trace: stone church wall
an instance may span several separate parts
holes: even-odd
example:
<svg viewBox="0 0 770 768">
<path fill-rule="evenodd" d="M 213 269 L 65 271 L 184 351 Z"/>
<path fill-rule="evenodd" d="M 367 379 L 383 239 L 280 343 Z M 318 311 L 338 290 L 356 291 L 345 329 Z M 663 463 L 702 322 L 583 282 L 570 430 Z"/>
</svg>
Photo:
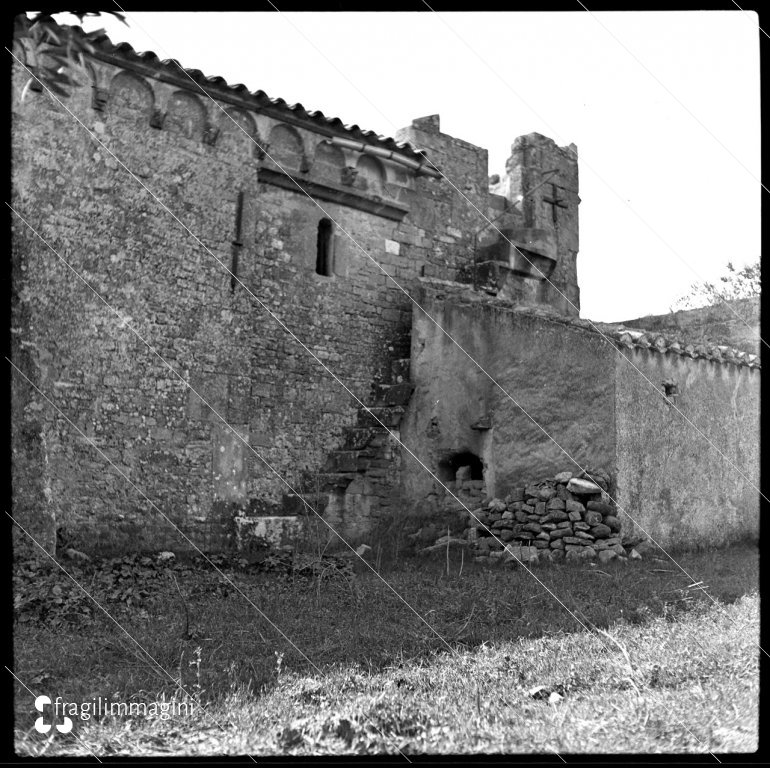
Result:
<svg viewBox="0 0 770 768">
<path fill-rule="evenodd" d="M 615 403 L 617 434 L 617 503 L 637 520 L 642 529 L 662 546 L 713 546 L 758 534 L 759 512 L 759 369 L 733 363 L 632 348 L 618 356 L 615 373 Z M 665 383 L 676 388 L 668 399 L 660 396 Z"/>
<path fill-rule="evenodd" d="M 435 470 L 451 454 L 471 453 L 484 463 L 487 496 L 504 497 L 512 488 L 563 471 L 568 453 L 584 466 L 602 467 L 614 472 L 614 353 L 602 339 L 579 325 L 585 321 L 560 322 L 556 314 L 517 308 L 511 303 L 474 293 L 461 286 L 423 280 L 419 309 L 414 309 L 411 380 L 415 387 L 402 430 L 407 443 L 420 455 L 429 457 Z M 410 497 L 418 499 L 442 493 L 436 483 L 412 461 L 404 465 L 405 483 Z M 464 349 L 531 417 L 526 416 L 469 358 Z M 427 315 L 435 319 L 462 348 L 461 350 Z"/>
<path fill-rule="evenodd" d="M 103 40 L 88 61 L 86 77 L 59 106 L 47 94 L 24 87 L 29 75 L 15 67 L 12 96 L 12 206 L 29 225 L 13 215 L 12 359 L 21 371 L 12 377 L 12 468 L 14 517 L 51 552 L 59 535 L 85 552 L 186 547 L 185 537 L 212 550 L 232 545 L 242 531 L 263 531 L 265 520 L 309 513 L 296 491 L 349 536 L 364 536 L 408 501 L 432 509 L 446 503 L 445 493 L 395 438 L 474 504 L 563 471 L 568 456 L 616 476 L 622 500 L 667 541 L 684 535 L 701 542 L 712 536 L 714 505 L 727 515 L 724 538 L 751 526 L 753 496 L 745 482 L 694 445 L 694 438 L 618 364 L 618 351 L 577 318 L 578 182 L 576 150 L 534 133 L 515 140 L 503 179 L 488 176 L 486 150 L 441 132 L 438 115 L 415 119 L 392 140 L 203 74 Z M 614 340 L 658 382 L 665 375 L 680 382 L 681 398 L 738 465 L 756 476 L 758 362 L 712 349 L 686 357 L 625 347 L 613 329 Z M 418 305 L 435 318 L 530 414 L 531 420 L 440 332 Z M 663 457 L 685 455 L 682 473 Z"/>
<path fill-rule="evenodd" d="M 32 383 L 17 374 L 12 381 L 14 510 L 49 550 L 62 529 L 73 545 L 88 551 L 182 545 L 166 516 L 194 541 L 217 549 L 232 539 L 234 516 L 295 514 L 303 509 L 291 489 L 307 494 L 330 465 L 336 469 L 366 406 L 393 385 L 393 373 L 408 356 L 413 291 L 420 274 L 454 279 L 472 263 L 476 216 L 463 194 L 485 213 L 505 209 L 503 197 L 488 194 L 487 151 L 441 133 L 437 116 L 417 120 L 402 133 L 428 150 L 452 178 L 464 179 L 462 194 L 437 174 L 409 145 L 399 150 L 407 165 L 368 150 L 383 148 L 361 131 L 213 79 L 204 80 L 213 102 L 172 65 L 103 40 L 89 59 L 86 79 L 59 106 L 45 93 L 23 88 L 29 76 L 18 66 L 13 75 L 13 206 L 70 265 L 70 269 L 14 216 L 13 359 Z M 321 219 L 332 219 L 327 274 L 316 273 Z M 359 457 L 382 475 L 384 455 Z M 384 489 L 366 500 L 377 516 Z M 345 388 L 329 374 L 308 350 L 333 371 Z M 85 438 L 93 439 L 105 455 L 99 455 Z M 106 306 L 76 272 L 111 306 Z M 88 130 L 115 155 L 104 151 Z"/>
<path fill-rule="evenodd" d="M 714 345 L 682 345 L 657 334 L 633 333 L 603 326 L 604 339 L 586 320 L 566 319 L 543 310 L 523 309 L 446 282 L 422 280 L 421 304 L 425 311 L 414 309 L 411 380 L 415 388 L 402 428 L 407 443 L 429 459 L 429 466 L 470 511 L 492 498 L 511 500 L 519 487 L 548 480 L 563 471 L 572 455 L 583 469 L 600 469 L 605 473 L 626 543 L 652 538 L 664 547 L 718 545 L 758 534 L 759 464 L 759 362 L 757 356 Z M 405 465 L 404 484 L 417 505 L 457 511 L 462 506 L 414 464 Z M 519 404 L 506 397 L 426 315 L 432 316 Z M 467 465 L 453 478 L 446 471 L 449 456 L 470 466 L 470 455 L 479 459 L 478 479 L 469 477 Z"/>
<path fill-rule="evenodd" d="M 93 66 L 106 100 L 95 109 L 91 87 L 76 88 L 65 104 L 116 156 L 108 155 L 68 113 L 44 94 L 29 92 L 23 103 L 19 97 L 26 77 L 17 71 L 14 98 L 13 162 L 14 206 L 39 234 L 119 312 L 117 316 L 19 220 L 14 218 L 14 360 L 66 418 L 18 375 L 14 378 L 14 501 L 19 518 L 51 549 L 57 529 L 63 528 L 82 549 L 177 546 L 184 542 L 144 495 L 196 542 L 218 548 L 227 534 L 235 506 L 258 514 L 280 508 L 288 489 L 222 420 L 233 426 L 293 487 L 302 486 L 340 440 L 344 427 L 356 420 L 358 404 L 267 312 L 272 311 L 363 401 L 390 357 L 404 357 L 411 312 L 407 298 L 338 231 L 333 277 L 315 274 L 316 238 L 323 213 L 304 195 L 261 182 L 256 147 L 229 125 L 208 100 L 174 96 L 175 87 L 99 62 Z M 388 271 L 418 274 L 420 254 L 398 256 L 399 240 L 414 239 L 414 230 L 382 215 L 325 202 L 325 209 Z M 225 270 L 233 268 L 233 243 L 238 241 L 238 275 L 260 300 L 256 302 Z M 87 444 L 67 418 L 97 444 L 119 471 Z M 216 142 L 203 141 L 205 124 L 221 126 Z M 271 135 L 269 122 L 260 116 L 249 129 L 264 143 L 255 126 Z M 183 120 L 174 118 L 174 103 L 185 101 Z M 183 382 L 188 382 L 220 415 L 214 414 Z M 135 173 L 151 194 L 126 172 L 121 163 Z"/>
</svg>

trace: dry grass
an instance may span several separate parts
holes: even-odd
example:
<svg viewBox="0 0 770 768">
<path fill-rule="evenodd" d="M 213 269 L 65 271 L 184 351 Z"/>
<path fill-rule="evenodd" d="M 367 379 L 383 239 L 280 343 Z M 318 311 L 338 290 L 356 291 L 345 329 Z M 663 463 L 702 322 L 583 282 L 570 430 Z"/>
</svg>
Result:
<svg viewBox="0 0 770 768">
<path fill-rule="evenodd" d="M 315 668 L 214 572 L 199 572 L 192 583 L 179 583 L 190 609 L 192 638 L 185 637 L 185 611 L 173 582 L 156 589 L 144 619 L 125 609 L 114 615 L 168 673 L 153 668 L 120 629 L 104 617 L 53 635 L 35 627 L 16 627 L 16 674 L 36 693 L 78 702 L 105 695 L 115 701 L 168 699 L 180 694 L 172 679 L 181 680 L 191 700 L 202 705 L 195 714 L 165 721 L 128 718 L 76 721 L 74 734 L 47 736 L 35 733 L 31 695 L 16 685 L 16 749 L 22 755 L 271 754 L 452 753 L 709 752 L 751 751 L 757 748 L 758 648 L 757 548 L 745 545 L 715 552 L 683 554 L 676 559 L 708 586 L 716 606 L 668 563 L 651 560 L 632 565 L 563 564 L 538 568 L 539 577 L 590 627 L 587 632 L 523 570 L 482 570 L 453 560 L 447 578 L 445 561 L 409 563 L 384 575 L 448 643 L 449 647 L 371 574 L 359 573 L 355 590 L 341 580 L 317 583 L 238 573 L 229 575 L 312 661 Z"/>
</svg>

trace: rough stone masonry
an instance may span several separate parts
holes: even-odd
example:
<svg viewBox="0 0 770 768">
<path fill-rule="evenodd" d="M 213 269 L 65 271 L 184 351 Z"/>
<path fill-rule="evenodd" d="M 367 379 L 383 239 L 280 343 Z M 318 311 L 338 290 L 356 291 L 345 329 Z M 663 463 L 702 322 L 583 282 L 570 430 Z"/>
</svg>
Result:
<svg viewBox="0 0 770 768">
<path fill-rule="evenodd" d="M 347 537 L 362 539 L 407 509 L 441 512 L 447 485 L 463 470 L 480 491 L 502 498 L 563 468 L 564 458 L 436 327 L 412 297 L 455 336 L 583 466 L 604 466 L 618 491 L 617 504 L 666 539 L 719 540 L 756 531 L 758 459 L 758 358 L 712 345 L 701 351 L 637 335 L 614 335 L 611 344 L 578 318 L 578 152 L 536 133 L 516 138 L 504 174 L 488 177 L 487 151 L 441 132 L 438 115 L 419 118 L 392 139 L 195 71 L 101 38 L 87 61 L 87 77 L 62 100 L 88 131 L 44 91 L 23 89 L 30 76 L 21 65 L 13 69 L 12 205 L 28 224 L 13 216 L 12 333 L 12 400 L 13 515 L 51 552 L 59 537 L 88 552 L 185 547 L 181 533 L 210 550 L 234 546 L 249 529 L 280 545 L 295 535 L 314 508 Z M 744 474 L 726 472 L 724 463 L 678 420 L 673 404 L 698 421 Z M 398 445 L 400 439 L 421 457 L 434 478 Z M 652 392 L 623 361 L 645 370 Z M 83 34 L 78 28 L 60 28 L 62 36 Z"/>
</svg>

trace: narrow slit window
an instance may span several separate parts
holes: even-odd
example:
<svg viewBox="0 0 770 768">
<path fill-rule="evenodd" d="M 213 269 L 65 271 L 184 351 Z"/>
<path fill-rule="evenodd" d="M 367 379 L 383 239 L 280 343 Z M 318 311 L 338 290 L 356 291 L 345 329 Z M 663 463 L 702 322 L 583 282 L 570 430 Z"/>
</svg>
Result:
<svg viewBox="0 0 770 768">
<path fill-rule="evenodd" d="M 332 263 L 333 255 L 332 251 L 333 223 L 329 218 L 324 218 L 319 221 L 318 227 L 317 242 L 316 273 L 325 276 L 331 276 L 332 272 Z"/>
</svg>

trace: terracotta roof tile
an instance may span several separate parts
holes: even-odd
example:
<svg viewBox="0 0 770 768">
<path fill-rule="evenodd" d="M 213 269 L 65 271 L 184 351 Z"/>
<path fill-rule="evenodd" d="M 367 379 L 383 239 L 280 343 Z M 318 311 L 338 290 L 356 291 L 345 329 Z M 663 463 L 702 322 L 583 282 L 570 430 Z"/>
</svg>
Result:
<svg viewBox="0 0 770 768">
<path fill-rule="evenodd" d="M 155 66 L 169 74 L 178 76 L 181 70 L 197 83 L 236 94 L 242 98 L 251 98 L 255 108 L 270 106 L 274 108 L 347 133 L 354 139 L 386 149 L 422 159 L 426 156 L 424 151 L 416 149 L 406 142 L 398 142 L 393 138 L 384 136 L 370 130 L 363 130 L 356 124 L 344 124 L 339 117 L 327 117 L 319 110 L 308 111 L 300 102 L 290 105 L 282 98 L 270 98 L 262 89 L 251 92 L 241 83 L 230 86 L 222 76 L 205 76 L 201 70 L 192 68 L 183 68 L 176 59 L 160 59 L 153 51 L 137 52 L 130 43 L 124 42 L 114 44 L 106 34 L 95 36 L 91 34 L 88 39 L 95 47 L 97 54 L 116 55 L 130 63 L 135 62 Z M 76 35 L 87 36 L 81 26 L 60 25 L 60 29 L 69 29 Z"/>
</svg>

